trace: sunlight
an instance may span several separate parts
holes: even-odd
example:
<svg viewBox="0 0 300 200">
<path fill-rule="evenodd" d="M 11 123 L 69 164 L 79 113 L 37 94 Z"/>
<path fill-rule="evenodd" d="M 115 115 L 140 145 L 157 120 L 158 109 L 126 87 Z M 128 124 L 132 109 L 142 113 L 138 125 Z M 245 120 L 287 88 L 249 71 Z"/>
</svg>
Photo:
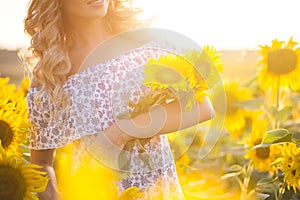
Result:
<svg viewBox="0 0 300 200">
<path fill-rule="evenodd" d="M 215 45 L 217 49 L 222 49 L 226 48 L 239 49 L 244 48 L 251 49 L 256 48 L 257 44 L 266 42 L 273 38 L 278 38 L 284 40 L 292 36 L 297 37 L 300 33 L 300 29 L 296 28 L 297 21 L 300 17 L 297 7 L 297 0 L 287 0 L 283 5 L 282 1 L 272 1 L 272 5 L 269 1 L 264 1 L 254 0 L 250 1 L 228 0 L 212 0 L 208 1 L 202 0 L 187 0 L 183 1 L 175 0 L 165 0 L 161 1 L 157 0 L 137 0 L 142 7 L 145 7 L 149 15 L 153 14 L 158 16 L 152 26 L 165 28 L 180 32 L 193 39 L 201 45 L 208 44 Z"/>
<path fill-rule="evenodd" d="M 300 189 L 300 38 L 298 0 L 147 0 L 135 0 L 136 6 L 145 8 L 144 18 L 155 16 L 152 27 L 176 31 L 195 41 L 201 48 L 197 48 L 188 41 L 162 31 L 159 36 L 167 42 L 153 41 L 144 46 L 136 36 L 119 34 L 118 40 L 99 45 L 95 39 L 103 39 L 89 31 L 90 25 L 83 29 L 94 39 L 85 44 L 82 35 L 72 38 L 78 28 L 61 38 L 73 39 L 70 47 L 68 40 L 61 40 L 54 44 L 47 38 L 34 41 L 31 48 L 35 52 L 29 52 L 24 59 L 18 59 L 18 49 L 28 45 L 29 40 L 23 31 L 23 21 L 26 5 L 30 0 L 0 0 L 0 199 L 40 199 L 45 194 L 55 195 L 55 184 L 63 200 L 103 199 L 127 200 L 131 199 L 242 200 L 255 200 L 268 199 L 272 200 L 299 199 Z M 62 67 L 66 63 L 73 72 L 78 59 L 88 54 L 83 64 L 86 68 L 70 76 Z M 98 7 L 102 3 L 89 0 L 71 0 Z M 49 11 L 44 2 L 58 3 L 66 0 L 37 0 Z M 46 166 L 30 165 L 34 163 L 53 162 L 45 168 L 49 173 L 40 171 Z M 95 45 L 103 47 L 89 54 L 88 49 Z M 45 12 L 36 10 L 36 19 L 43 18 Z M 117 48 L 123 40 L 130 50 Z M 66 98 L 62 99 L 54 92 L 59 88 Z M 162 136 L 157 130 L 158 123 L 162 125 Z M 98 30 L 100 24 L 93 24 L 92 30 Z M 30 81 L 38 79 L 37 85 Z M 142 37 L 149 37 L 143 31 Z M 24 67 L 32 68 L 25 71 Z"/>
<path fill-rule="evenodd" d="M 267 42 L 275 38 L 285 40 L 292 36 L 297 40 L 300 34 L 300 30 L 296 25 L 300 15 L 297 9 L 297 0 L 275 1 L 264 1 L 254 0 L 250 1 L 230 0 L 187 0 L 183 1 L 177 0 L 136 0 L 134 4 L 145 9 L 145 17 L 156 16 L 152 26 L 154 27 L 170 29 L 181 33 L 191 38 L 201 45 L 208 44 L 213 45 L 218 49 L 252 49 L 257 48 L 257 44 Z M 1 1 L 0 6 L 1 16 L 0 21 L 0 25 L 4 31 L 0 31 L 0 47 L 11 48 L 22 47 L 28 43 L 28 39 L 23 32 L 23 22 L 27 1 L 12 0 L 10 1 Z"/>
<path fill-rule="evenodd" d="M 17 48 L 25 46 L 28 42 L 29 39 L 27 37 L 24 33 L 23 28 L 23 20 L 25 16 L 25 12 L 28 1 L 12 0 L 8 1 L 1 1 L 0 4 L 0 24 L 1 28 L 0 37 L 0 48 L 14 49 Z"/>
</svg>

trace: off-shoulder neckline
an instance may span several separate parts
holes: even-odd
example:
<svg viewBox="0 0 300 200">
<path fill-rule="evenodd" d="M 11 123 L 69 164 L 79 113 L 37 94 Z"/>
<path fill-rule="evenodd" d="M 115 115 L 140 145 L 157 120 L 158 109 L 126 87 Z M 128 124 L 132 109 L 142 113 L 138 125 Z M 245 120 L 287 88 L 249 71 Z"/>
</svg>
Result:
<svg viewBox="0 0 300 200">
<path fill-rule="evenodd" d="M 133 49 L 130 50 L 125 52 L 120 55 L 113 58 L 104 62 L 96 64 L 90 67 L 86 68 L 68 76 L 64 84 L 63 85 L 64 89 L 67 86 L 68 82 L 72 81 L 75 78 L 84 74 L 93 69 L 97 67 L 106 65 L 113 62 L 117 60 L 121 57 L 131 53 L 132 52 L 136 51 L 140 51 L 142 49 L 161 49 L 159 50 L 163 49 L 160 47 L 150 46 L 146 46 L 148 45 L 152 43 L 152 42 L 149 42 L 137 48 Z M 40 86 L 32 87 L 30 84 L 28 92 L 29 94 L 31 90 L 36 91 L 40 90 L 42 86 Z M 164 51 L 169 52 L 167 51 L 171 51 L 167 49 L 164 49 Z M 154 44 L 155 42 L 153 40 Z"/>
</svg>

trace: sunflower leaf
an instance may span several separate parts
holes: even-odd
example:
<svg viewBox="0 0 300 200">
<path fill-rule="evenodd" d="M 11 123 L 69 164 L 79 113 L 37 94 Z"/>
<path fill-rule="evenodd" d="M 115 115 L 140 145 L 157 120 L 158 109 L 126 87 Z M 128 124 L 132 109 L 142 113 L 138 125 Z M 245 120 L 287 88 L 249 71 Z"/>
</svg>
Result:
<svg viewBox="0 0 300 200">
<path fill-rule="evenodd" d="M 233 177 L 239 177 L 237 176 L 241 175 L 242 172 L 241 171 L 237 171 L 239 172 L 228 173 L 220 177 L 221 179 L 222 180 L 227 179 Z"/>
<path fill-rule="evenodd" d="M 273 107 L 272 114 L 275 118 L 276 119 L 282 121 L 284 121 L 290 118 L 292 111 L 293 107 L 292 109 L 292 106 L 285 106 L 285 107 L 279 110 L 278 111 L 275 107 L 274 109 Z"/>
<path fill-rule="evenodd" d="M 258 193 L 254 190 L 256 189 L 252 189 L 246 196 L 246 199 L 257 199 L 261 200 L 261 198 L 258 198 Z"/>
<path fill-rule="evenodd" d="M 266 199 L 271 195 L 267 194 L 261 193 L 256 193 L 256 198 L 259 198 L 257 199 L 262 200 Z"/>
<path fill-rule="evenodd" d="M 274 144 L 284 142 L 291 142 L 292 140 L 292 135 L 288 130 L 284 129 L 274 129 L 276 130 L 267 131 L 262 140 L 262 143 L 260 144 Z"/>
<path fill-rule="evenodd" d="M 230 166 L 229 170 L 232 172 L 241 171 L 242 170 L 242 166 L 237 164 Z"/>
<path fill-rule="evenodd" d="M 254 99 L 243 101 L 242 101 L 235 103 L 235 105 L 241 108 L 248 110 L 256 110 L 260 108 L 263 104 L 264 103 L 264 99 L 262 98 L 256 98 L 258 99 Z"/>
<path fill-rule="evenodd" d="M 264 148 L 269 147 L 274 143 L 268 143 L 264 144 L 260 144 L 256 145 L 250 149 L 253 151 L 259 148 Z"/>
<path fill-rule="evenodd" d="M 20 144 L 20 148 L 22 152 L 26 153 L 30 153 L 30 149 L 28 145 Z"/>
<path fill-rule="evenodd" d="M 265 177 L 263 178 L 257 182 L 256 187 L 263 187 L 267 185 L 275 183 L 277 181 L 278 181 L 279 178 L 277 177 L 270 179 L 272 180 L 266 179 Z"/>
<path fill-rule="evenodd" d="M 297 93 L 295 92 L 290 94 L 290 98 L 292 101 L 299 102 L 300 100 L 300 92 Z"/>
<path fill-rule="evenodd" d="M 292 142 L 294 142 L 299 148 L 300 144 L 300 132 L 293 132 L 292 137 Z"/>
</svg>

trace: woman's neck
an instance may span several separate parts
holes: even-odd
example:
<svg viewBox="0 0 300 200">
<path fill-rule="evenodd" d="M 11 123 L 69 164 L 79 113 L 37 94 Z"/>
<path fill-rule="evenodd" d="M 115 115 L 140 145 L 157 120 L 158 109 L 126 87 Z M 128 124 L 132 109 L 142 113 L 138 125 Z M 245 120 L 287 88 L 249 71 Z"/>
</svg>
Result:
<svg viewBox="0 0 300 200">
<path fill-rule="evenodd" d="M 105 19 L 93 19 L 91 20 L 75 20 L 69 21 L 68 26 L 68 31 L 72 36 L 72 50 L 81 49 L 91 49 L 95 47 L 95 46 L 111 36 L 111 34 L 108 29 L 107 23 L 106 23 Z"/>
<path fill-rule="evenodd" d="M 89 52 L 93 49 L 100 43 L 112 35 L 107 29 L 106 21 L 102 19 L 92 20 L 73 20 L 68 24 L 67 28 L 68 32 L 71 36 L 71 47 L 69 51 L 69 55 L 71 63 L 72 68 L 68 75 L 74 74 L 78 72 L 82 69 L 82 64 Z"/>
</svg>

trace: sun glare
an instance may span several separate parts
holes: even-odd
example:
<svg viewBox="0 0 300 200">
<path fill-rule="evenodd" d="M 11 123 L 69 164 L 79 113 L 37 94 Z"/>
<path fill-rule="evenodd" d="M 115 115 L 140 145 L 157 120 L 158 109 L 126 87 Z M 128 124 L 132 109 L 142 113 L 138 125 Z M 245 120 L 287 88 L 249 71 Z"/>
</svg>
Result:
<svg viewBox="0 0 300 200">
<path fill-rule="evenodd" d="M 284 40 L 292 36 L 295 38 L 300 34 L 300 29 L 296 28 L 297 21 L 300 17 L 300 13 L 296 10 L 297 0 L 277 1 L 267 1 L 253 0 L 249 1 L 231 0 L 187 0 L 183 1 L 175 0 L 137 0 L 137 4 L 140 5 L 147 10 L 147 15 L 155 15 L 157 16 L 153 24 L 154 27 L 158 27 L 170 29 L 184 34 L 194 40 L 201 45 L 209 44 L 214 46 L 218 49 L 240 49 L 245 48 L 249 49 L 257 48 L 257 44 L 264 43 L 272 38 L 278 38 Z"/>
<path fill-rule="evenodd" d="M 140 7 L 144 8 L 146 17 L 155 16 L 152 27 L 164 28 L 176 31 L 189 37 L 201 45 L 213 45 L 218 49 L 250 49 L 257 48 L 257 44 L 265 43 L 273 38 L 284 40 L 293 36 L 295 40 L 299 40 L 300 30 L 296 25 L 300 15 L 297 9 L 297 0 L 276 1 L 270 1 L 250 0 L 246 1 L 234 0 L 180 0 L 135 0 L 135 4 Z M 0 1 L 0 24 L 1 28 L 0 37 L 0 48 L 11 48 L 22 47 L 29 42 L 23 31 L 23 20 L 28 1 L 12 0 L 8 1 Z"/>
<path fill-rule="evenodd" d="M 25 16 L 26 4 L 27 6 L 28 1 L 12 0 L 8 1 L 1 1 L 0 4 L 0 24 L 1 28 L 0 37 L 0 48 L 11 49 L 22 47 L 28 43 L 28 39 L 23 30 L 23 20 Z"/>
</svg>

